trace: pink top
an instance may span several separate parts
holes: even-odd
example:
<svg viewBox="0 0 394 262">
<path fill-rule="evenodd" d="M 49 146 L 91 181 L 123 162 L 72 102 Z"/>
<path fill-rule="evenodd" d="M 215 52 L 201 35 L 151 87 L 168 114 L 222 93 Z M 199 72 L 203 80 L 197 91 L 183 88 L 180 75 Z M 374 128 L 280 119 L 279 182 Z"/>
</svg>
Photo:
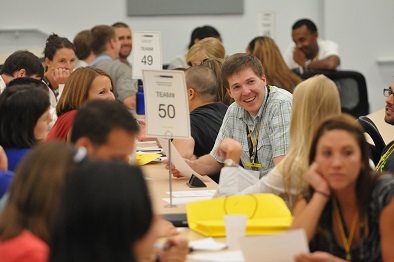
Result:
<svg viewBox="0 0 394 262">
<path fill-rule="evenodd" d="M 3 262 L 47 262 L 49 254 L 49 248 L 47 244 L 42 240 L 33 234 L 29 231 L 26 230 L 14 238 L 4 241 L 0 241 L 0 261 Z"/>
<path fill-rule="evenodd" d="M 46 142 L 53 140 L 58 140 L 62 141 L 67 142 L 67 136 L 72 125 L 73 121 L 74 118 L 77 112 L 77 110 L 71 110 L 60 115 L 56 121 L 52 128 L 48 134 L 46 140 Z"/>
</svg>

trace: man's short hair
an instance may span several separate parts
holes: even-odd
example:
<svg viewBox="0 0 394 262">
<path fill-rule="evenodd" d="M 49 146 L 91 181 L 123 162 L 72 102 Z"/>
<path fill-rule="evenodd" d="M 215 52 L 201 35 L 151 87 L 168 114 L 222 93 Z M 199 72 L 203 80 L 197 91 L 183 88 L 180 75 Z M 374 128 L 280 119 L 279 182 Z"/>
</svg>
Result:
<svg viewBox="0 0 394 262">
<path fill-rule="evenodd" d="M 31 77 L 29 76 L 36 75 L 40 77 L 43 78 L 44 74 L 44 69 L 42 64 L 38 57 L 32 53 L 28 51 L 24 50 L 19 50 L 10 55 L 5 61 L 0 71 L 0 74 L 3 74 L 11 76 L 17 71 L 24 69 L 26 70 L 26 76 Z"/>
<path fill-rule="evenodd" d="M 21 78 L 16 78 L 10 81 L 6 86 L 8 88 L 14 86 L 18 86 L 23 85 L 23 86 L 40 87 L 46 92 L 47 92 L 48 94 L 49 90 L 46 84 L 41 80 L 35 79 L 36 78 L 24 77 L 19 77 Z"/>
<path fill-rule="evenodd" d="M 112 23 L 112 27 L 117 28 L 130 28 L 128 25 L 122 22 L 117 22 L 113 24 Z"/>
<path fill-rule="evenodd" d="M 106 143 L 109 135 L 113 130 L 118 129 L 123 130 L 131 134 L 136 135 L 139 131 L 139 127 L 136 120 L 122 103 L 118 101 L 98 100 L 94 100 L 83 105 L 78 111 L 74 119 L 71 135 L 71 142 L 74 143 L 81 137 L 87 137 L 96 146 L 100 146 Z"/>
<path fill-rule="evenodd" d="M 97 55 L 98 55 L 105 52 L 107 43 L 112 39 L 116 39 L 115 31 L 113 27 L 105 25 L 100 25 L 93 27 L 91 30 L 91 48 L 93 52 Z"/>
<path fill-rule="evenodd" d="M 317 28 L 315 24 L 315 23 L 308 19 L 301 19 L 297 21 L 296 21 L 292 27 L 292 31 L 293 30 L 297 29 L 305 25 L 310 33 L 315 34 L 313 33 L 317 32 Z"/>
<path fill-rule="evenodd" d="M 206 99 L 213 102 L 215 100 L 217 92 L 217 83 L 215 74 L 212 69 L 202 65 L 197 65 L 188 68 L 185 73 L 185 77 L 186 83 L 188 88 L 193 88 L 198 95 L 203 99 Z"/>
<path fill-rule="evenodd" d="M 201 40 L 205 38 L 210 37 L 219 38 L 221 42 L 221 38 L 220 34 L 217 29 L 211 26 L 207 25 L 204 26 L 195 28 L 192 32 L 191 37 L 191 39 L 188 47 L 189 49 L 195 44 L 195 40 Z"/>
<path fill-rule="evenodd" d="M 258 77 L 261 78 L 264 74 L 264 70 L 260 60 L 256 57 L 252 55 L 245 53 L 236 53 L 226 59 L 222 67 L 222 76 L 223 84 L 225 88 L 229 89 L 229 86 L 228 77 L 232 76 L 232 75 L 248 68 L 251 68 Z"/>
<path fill-rule="evenodd" d="M 73 41 L 73 42 L 75 49 L 76 56 L 77 56 L 79 60 L 83 60 L 89 57 L 90 54 L 92 50 L 90 46 L 91 38 L 91 31 L 89 30 L 83 30 L 76 35 Z"/>
</svg>

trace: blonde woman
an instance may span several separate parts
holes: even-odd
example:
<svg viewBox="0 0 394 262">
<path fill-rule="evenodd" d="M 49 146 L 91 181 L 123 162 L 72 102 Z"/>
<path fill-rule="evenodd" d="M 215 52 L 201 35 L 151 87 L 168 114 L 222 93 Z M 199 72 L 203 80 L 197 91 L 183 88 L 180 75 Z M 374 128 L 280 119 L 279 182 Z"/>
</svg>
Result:
<svg viewBox="0 0 394 262">
<path fill-rule="evenodd" d="M 224 59 L 225 55 L 225 49 L 220 40 L 216 38 L 212 37 L 208 37 L 201 40 L 197 43 L 192 46 L 189 50 L 186 57 L 186 61 L 189 66 L 192 66 L 200 64 L 205 58 L 219 58 Z"/>
<path fill-rule="evenodd" d="M 269 37 L 265 36 L 261 36 L 253 39 L 248 45 L 246 52 L 255 56 L 260 60 L 264 68 L 265 74 L 267 80 L 267 84 L 276 86 L 284 89 L 292 93 L 295 86 L 303 80 L 288 68 L 281 54 L 279 49 L 274 40 Z"/>
<path fill-rule="evenodd" d="M 113 88 L 113 83 L 111 77 L 105 72 L 97 68 L 89 67 L 82 67 L 74 71 L 67 80 L 62 94 L 56 107 L 56 111 L 58 118 L 48 135 L 46 141 L 54 140 L 69 141 L 69 138 L 72 122 L 77 111 L 82 105 L 88 101 L 98 99 L 115 100 L 114 95 L 112 92 Z"/>
<path fill-rule="evenodd" d="M 240 167 L 236 167 L 226 168 L 226 166 L 237 166 L 229 162 L 239 163 L 239 157 L 242 151 L 241 145 L 236 141 L 231 139 L 227 139 L 222 142 L 218 148 L 218 154 L 222 155 L 225 160 L 225 167 L 221 170 L 219 188 L 215 196 L 255 193 L 273 193 L 282 197 L 291 209 L 293 204 L 294 198 L 306 185 L 306 182 L 302 179 L 302 175 L 309 169 L 309 151 L 312 139 L 322 120 L 330 116 L 341 114 L 339 92 L 334 82 L 323 75 L 319 75 L 308 79 L 298 85 L 293 94 L 292 115 L 290 130 L 290 148 L 284 159 L 265 176 L 259 180 L 244 169 Z M 246 174 L 240 177 L 240 173 Z"/>
</svg>

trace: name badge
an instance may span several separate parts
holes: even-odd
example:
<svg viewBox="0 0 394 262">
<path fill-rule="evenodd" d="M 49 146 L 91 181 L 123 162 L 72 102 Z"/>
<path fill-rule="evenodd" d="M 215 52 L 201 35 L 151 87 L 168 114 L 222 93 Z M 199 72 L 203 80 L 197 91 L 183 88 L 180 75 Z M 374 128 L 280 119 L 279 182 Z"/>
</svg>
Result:
<svg viewBox="0 0 394 262">
<path fill-rule="evenodd" d="M 262 167 L 262 164 L 259 163 L 245 162 L 245 166 L 254 168 L 259 169 Z"/>
</svg>

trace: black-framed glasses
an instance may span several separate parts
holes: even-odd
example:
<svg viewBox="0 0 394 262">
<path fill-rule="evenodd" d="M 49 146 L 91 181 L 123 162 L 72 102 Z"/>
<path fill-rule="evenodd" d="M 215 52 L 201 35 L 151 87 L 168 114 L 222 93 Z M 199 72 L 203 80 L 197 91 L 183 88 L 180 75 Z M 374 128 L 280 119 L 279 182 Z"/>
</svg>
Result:
<svg viewBox="0 0 394 262">
<path fill-rule="evenodd" d="M 383 89 L 383 93 L 385 97 L 389 97 L 390 95 L 394 94 L 391 89 L 392 88 L 387 88 L 389 89 Z"/>
</svg>

